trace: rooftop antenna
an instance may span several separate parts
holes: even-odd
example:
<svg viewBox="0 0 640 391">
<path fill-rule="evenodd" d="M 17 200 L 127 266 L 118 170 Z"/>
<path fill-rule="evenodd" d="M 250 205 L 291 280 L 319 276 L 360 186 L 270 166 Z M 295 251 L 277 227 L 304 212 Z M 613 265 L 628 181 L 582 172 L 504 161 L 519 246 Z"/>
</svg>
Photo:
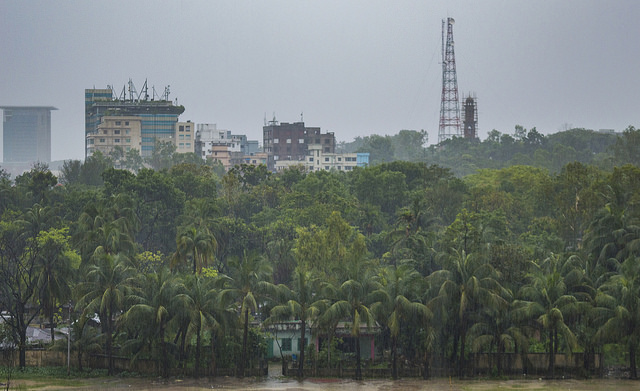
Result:
<svg viewBox="0 0 640 391">
<path fill-rule="evenodd" d="M 129 97 L 130 101 L 134 101 L 134 95 L 137 99 L 138 95 L 135 86 L 131 78 L 130 77 L 128 84 L 129 93 Z"/>
<path fill-rule="evenodd" d="M 301 112 L 300 117 L 300 121 L 303 122 L 304 122 L 303 117 L 303 112 Z"/>
<path fill-rule="evenodd" d="M 148 90 L 148 86 L 147 79 L 145 79 L 145 81 L 140 93 L 137 97 L 138 100 L 141 100 L 141 97 L 143 97 L 143 100 L 147 101 L 149 99 Z"/>
<path fill-rule="evenodd" d="M 264 123 L 264 126 L 267 126 L 267 122 L 266 111 L 264 114 L 264 121 L 263 119 Z"/>
<path fill-rule="evenodd" d="M 169 101 L 170 87 L 170 85 L 167 85 L 164 90 L 163 96 L 163 100 L 168 101 Z"/>
</svg>

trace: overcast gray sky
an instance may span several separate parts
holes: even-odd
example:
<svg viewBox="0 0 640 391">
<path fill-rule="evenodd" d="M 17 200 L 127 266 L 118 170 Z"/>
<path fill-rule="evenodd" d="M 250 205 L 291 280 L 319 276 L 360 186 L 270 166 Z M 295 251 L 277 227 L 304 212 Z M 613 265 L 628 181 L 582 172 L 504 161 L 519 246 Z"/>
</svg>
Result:
<svg viewBox="0 0 640 391">
<path fill-rule="evenodd" d="M 139 90 L 146 79 L 160 94 L 166 85 L 171 85 L 171 97 L 187 108 L 180 119 L 212 124 L 261 141 L 264 116 L 284 122 L 299 122 L 301 112 L 307 125 L 335 132 L 338 141 L 352 141 L 356 136 L 397 133 L 401 129 L 427 130 L 430 143 L 437 142 L 441 87 L 441 19 L 453 16 L 458 83 L 461 95 L 470 92 L 477 94 L 481 140 L 492 129 L 511 134 L 516 124 L 550 134 L 569 126 L 621 131 L 629 125 L 640 126 L 640 1 L 517 1 L 397 1 L 305 1 L 295 0 L 267 1 L 30 1 L 0 0 L 0 105 L 53 105 L 60 110 L 52 112 L 52 160 L 84 158 L 84 88 L 114 86 L 118 93 L 131 77 Z"/>
</svg>

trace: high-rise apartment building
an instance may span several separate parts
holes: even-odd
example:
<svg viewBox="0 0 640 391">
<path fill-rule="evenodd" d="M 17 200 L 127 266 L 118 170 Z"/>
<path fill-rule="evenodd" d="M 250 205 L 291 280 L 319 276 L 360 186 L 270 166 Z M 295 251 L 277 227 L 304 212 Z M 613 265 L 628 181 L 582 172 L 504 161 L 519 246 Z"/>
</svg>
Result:
<svg viewBox="0 0 640 391">
<path fill-rule="evenodd" d="M 42 162 L 47 163 L 51 161 L 51 112 L 57 108 L 49 106 L 4 106 L 0 107 L 3 111 L 3 162 L 10 163 L 25 163 Z"/>
<path fill-rule="evenodd" d="M 279 123 L 273 120 L 263 127 L 263 151 L 268 155 L 267 164 L 268 169 L 275 170 L 276 162 L 281 161 L 304 161 L 309 152 L 309 145 L 314 144 L 321 146 L 321 150 L 325 153 L 335 153 L 335 136 L 333 132 L 329 132 L 322 134 L 319 127 L 305 127 L 304 122 L 286 123 L 285 122 Z"/>
<path fill-rule="evenodd" d="M 142 156 L 150 156 L 154 148 L 156 141 L 177 143 L 178 148 L 180 140 L 176 140 L 176 129 L 179 115 L 184 112 L 184 107 L 175 105 L 168 98 L 168 87 L 162 99 L 149 98 L 146 88 L 146 82 L 140 95 L 135 94 L 135 88 L 130 80 L 129 85 L 129 98 L 124 94 L 125 88 L 119 98 L 114 97 L 112 88 L 102 89 L 85 89 L 85 157 L 89 156 L 96 150 L 94 145 L 90 145 L 90 141 L 100 135 L 99 129 L 105 117 L 111 118 L 118 117 L 136 117 L 140 124 L 140 144 L 138 148 Z"/>
</svg>

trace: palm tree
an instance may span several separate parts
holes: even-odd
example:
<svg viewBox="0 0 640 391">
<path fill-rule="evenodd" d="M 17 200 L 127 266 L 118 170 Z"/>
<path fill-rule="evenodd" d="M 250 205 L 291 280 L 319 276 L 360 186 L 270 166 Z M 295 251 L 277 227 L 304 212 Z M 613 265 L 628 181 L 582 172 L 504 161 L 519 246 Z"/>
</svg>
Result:
<svg viewBox="0 0 640 391">
<path fill-rule="evenodd" d="M 335 301 L 327 310 L 323 315 L 323 322 L 334 323 L 339 319 L 348 319 L 351 323 L 351 336 L 355 338 L 356 354 L 356 380 L 361 380 L 362 376 L 360 346 L 360 337 L 361 327 L 364 322 L 369 328 L 375 322 L 375 318 L 370 308 L 375 302 L 375 292 L 381 288 L 378 278 L 373 272 L 372 268 L 366 263 L 359 260 L 353 260 L 347 267 L 349 278 L 345 281 L 334 291 L 332 295 Z"/>
<path fill-rule="evenodd" d="M 626 340 L 629 353 L 630 377 L 637 380 L 636 354 L 640 341 L 640 258 L 632 255 L 623 262 L 618 264 L 618 273 L 614 275 L 602 287 L 599 301 L 608 303 L 609 311 L 609 317 L 605 324 L 599 329 L 596 335 L 599 340 L 603 341 L 619 342 Z"/>
<path fill-rule="evenodd" d="M 555 372 L 555 355 L 558 351 L 559 345 L 559 335 L 563 336 L 570 350 L 577 346 L 577 340 L 569 325 L 570 319 L 577 317 L 580 313 L 580 303 L 569 287 L 574 284 L 571 280 L 575 275 L 571 273 L 570 265 L 566 268 L 560 257 L 555 255 L 551 255 L 539 264 L 534 261 L 531 262 L 531 272 L 527 274 L 528 283 L 521 288 L 519 295 L 522 299 L 514 303 L 516 316 L 522 319 L 535 319 L 543 331 L 547 332 L 549 347 L 548 346 L 549 360 L 548 368 L 549 376 L 553 377 Z"/>
<path fill-rule="evenodd" d="M 294 272 L 294 277 L 292 283 L 292 289 L 282 284 L 278 286 L 279 296 L 281 304 L 277 305 L 271 309 L 270 315 L 273 320 L 280 320 L 293 318 L 300 321 L 301 325 L 301 339 L 303 345 L 307 339 L 305 337 L 307 324 L 317 319 L 321 312 L 327 305 L 327 301 L 319 298 L 320 285 L 321 281 L 310 272 L 298 267 Z M 300 356 L 297 375 L 301 379 L 304 375 L 305 346 L 300 346 Z"/>
<path fill-rule="evenodd" d="M 207 329 L 211 330 L 212 356 L 212 368 L 215 375 L 215 334 L 221 332 L 231 321 L 231 317 L 234 313 L 233 308 L 230 301 L 225 301 L 221 294 L 221 287 L 229 279 L 221 274 L 216 277 L 208 277 L 201 275 L 188 275 L 185 285 L 187 289 L 177 297 L 188 317 L 190 326 L 196 338 L 195 357 L 195 377 L 199 377 L 201 365 L 201 350 L 202 332 Z"/>
<path fill-rule="evenodd" d="M 95 259 L 96 263 L 86 267 L 84 281 L 77 286 L 79 299 L 77 305 L 83 309 L 82 317 L 91 316 L 98 314 L 103 332 L 105 336 L 105 350 L 108 357 L 108 373 L 112 375 L 114 370 L 113 353 L 113 336 L 117 315 L 124 307 L 126 296 L 132 291 L 135 281 L 135 269 L 131 264 L 128 258 L 121 254 L 102 254 L 99 258 Z"/>
<path fill-rule="evenodd" d="M 140 327 L 137 350 L 140 351 L 142 346 L 149 344 L 160 348 L 159 354 L 155 354 L 162 362 L 161 376 L 165 377 L 169 376 L 169 358 L 167 346 L 165 339 L 168 324 L 175 315 L 178 305 L 176 301 L 177 294 L 185 288 L 180 280 L 170 273 L 168 269 L 162 268 L 156 272 L 152 272 L 145 275 L 140 275 L 139 290 L 134 294 L 130 294 L 128 299 L 135 303 L 122 316 L 122 323 Z"/>
<path fill-rule="evenodd" d="M 43 307 L 43 311 L 49 318 L 52 344 L 55 340 L 54 331 L 54 315 L 59 307 L 58 303 L 66 302 L 71 296 L 71 291 L 70 284 L 72 280 L 73 272 L 71 265 L 71 256 L 76 255 L 69 249 L 67 232 L 69 231 L 65 228 L 60 230 L 56 229 L 40 232 L 37 239 L 40 247 L 39 256 L 39 267 L 40 271 L 39 275 L 38 284 L 40 291 L 40 299 Z"/>
<path fill-rule="evenodd" d="M 214 260 L 217 247 L 217 242 L 214 236 L 205 228 L 198 228 L 190 226 L 183 229 L 178 235 L 177 240 L 177 249 L 171 264 L 175 265 L 180 262 L 185 263 L 190 257 L 193 262 L 193 274 L 200 274 L 203 267 L 208 266 L 210 262 Z"/>
<path fill-rule="evenodd" d="M 88 205 L 78 220 L 78 226 L 73 238 L 75 244 L 80 250 L 83 262 L 87 261 L 97 253 L 115 254 L 122 253 L 129 257 L 133 256 L 136 248 L 135 235 L 139 228 L 139 220 L 131 206 L 132 200 L 126 195 L 121 193 L 104 200 Z"/>
<path fill-rule="evenodd" d="M 247 349 L 249 318 L 249 313 L 257 311 L 259 307 L 257 298 L 262 292 L 273 291 L 272 286 L 269 281 L 271 277 L 272 271 L 271 267 L 262 256 L 254 253 L 250 254 L 244 253 L 242 257 L 234 257 L 229 261 L 230 277 L 226 287 L 221 293 L 225 299 L 228 296 L 234 297 L 239 304 L 241 317 L 241 322 L 243 326 L 242 354 L 239 365 L 239 376 L 244 376 L 244 371 L 247 359 Z"/>
<path fill-rule="evenodd" d="M 422 281 L 422 276 L 415 269 L 406 263 L 397 267 L 389 266 L 382 270 L 382 287 L 374 293 L 381 300 L 373 304 L 371 308 L 382 325 L 388 329 L 391 337 L 391 362 L 393 379 L 398 379 L 397 362 L 397 343 L 402 325 L 407 323 L 416 318 L 422 320 L 421 324 L 425 323 L 433 316 L 427 306 L 416 300 L 418 285 Z"/>
<path fill-rule="evenodd" d="M 458 376 L 463 377 L 466 338 L 468 331 L 475 321 L 475 316 L 484 308 L 506 308 L 509 304 L 504 298 L 504 290 L 497 280 L 497 276 L 492 266 L 479 257 L 463 252 L 455 252 L 454 256 L 450 256 L 443 269 L 430 274 L 430 279 L 436 282 L 441 282 L 438 294 L 430 303 L 430 307 L 442 307 L 444 315 L 448 312 L 455 315 L 454 319 L 456 327 L 454 337 L 454 345 L 453 354 L 456 355 L 456 347 L 459 346 L 458 365 Z"/>
<path fill-rule="evenodd" d="M 497 370 L 498 376 L 502 376 L 503 355 L 509 351 L 517 352 L 516 350 L 523 351 L 527 351 L 528 347 L 528 340 L 525 326 L 518 325 L 515 321 L 510 308 L 485 308 L 476 322 L 469 330 L 469 335 L 473 337 L 472 342 L 472 348 L 474 352 L 479 352 L 483 350 L 491 352 L 495 349 L 497 356 Z M 513 299 L 509 291 L 509 297 L 504 298 L 511 303 Z"/>
</svg>

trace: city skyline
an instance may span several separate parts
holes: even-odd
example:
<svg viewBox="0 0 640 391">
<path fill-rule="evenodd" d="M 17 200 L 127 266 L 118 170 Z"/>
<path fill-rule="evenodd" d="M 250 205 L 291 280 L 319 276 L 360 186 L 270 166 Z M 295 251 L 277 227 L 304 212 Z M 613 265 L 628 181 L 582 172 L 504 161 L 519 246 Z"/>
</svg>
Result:
<svg viewBox="0 0 640 391">
<path fill-rule="evenodd" d="M 52 118 L 52 160 L 84 158 L 84 89 L 113 86 L 117 94 L 131 77 L 139 89 L 146 79 L 159 92 L 170 84 L 171 99 L 186 107 L 179 120 L 213 124 L 261 141 L 263 121 L 275 115 L 280 122 L 297 122 L 303 114 L 304 122 L 335 134 L 338 141 L 352 141 L 355 137 L 373 134 L 396 134 L 400 129 L 427 130 L 430 144 L 437 142 L 441 86 L 441 19 L 453 16 L 458 80 L 461 96 L 472 92 L 478 97 L 479 135 L 482 140 L 492 129 L 511 134 L 516 124 L 548 134 L 570 127 L 623 130 L 630 125 L 639 126 L 640 84 L 636 68 L 640 44 L 637 39 L 640 2 L 565 1 L 561 2 L 493 1 L 478 3 L 459 1 L 321 1 L 218 1 L 214 2 L 142 1 L 135 2 L 29 1 L 8 0 L 0 3 L 0 15 L 12 15 L 0 24 L 0 106 L 54 106 L 59 109 Z"/>
</svg>

